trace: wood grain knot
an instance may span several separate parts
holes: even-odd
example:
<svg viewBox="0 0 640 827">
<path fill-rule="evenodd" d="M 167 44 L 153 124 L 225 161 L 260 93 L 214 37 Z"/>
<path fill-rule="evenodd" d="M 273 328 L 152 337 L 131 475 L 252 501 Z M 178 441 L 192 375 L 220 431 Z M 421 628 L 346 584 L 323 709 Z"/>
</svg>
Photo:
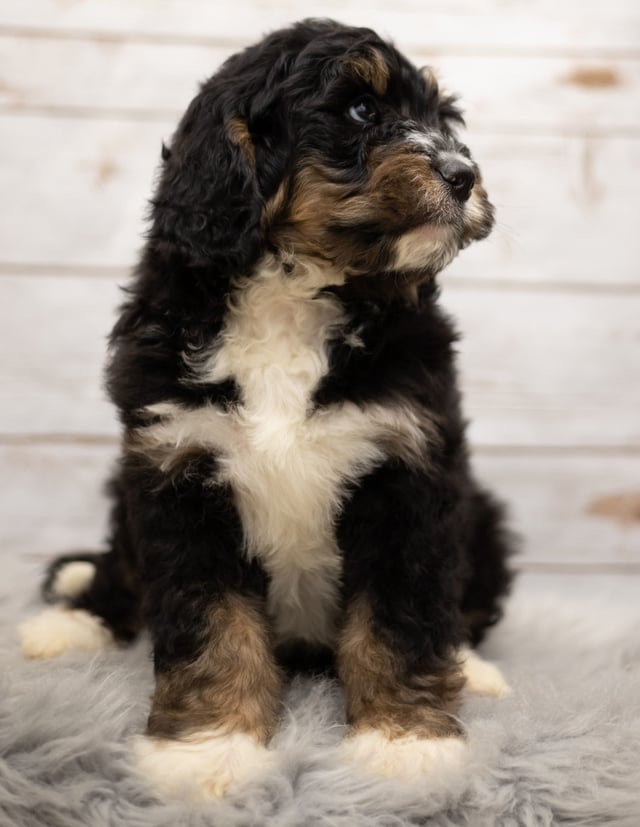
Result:
<svg viewBox="0 0 640 827">
<path fill-rule="evenodd" d="M 640 493 L 620 493 L 599 497 L 590 502 L 587 508 L 587 513 L 595 516 L 599 516 L 611 519 L 624 524 L 636 522 L 640 522 Z"/>
<path fill-rule="evenodd" d="M 570 73 L 562 78 L 562 82 L 581 87 L 585 89 L 600 89 L 616 87 L 622 85 L 622 79 L 615 68 L 603 66 L 576 66 Z"/>
</svg>

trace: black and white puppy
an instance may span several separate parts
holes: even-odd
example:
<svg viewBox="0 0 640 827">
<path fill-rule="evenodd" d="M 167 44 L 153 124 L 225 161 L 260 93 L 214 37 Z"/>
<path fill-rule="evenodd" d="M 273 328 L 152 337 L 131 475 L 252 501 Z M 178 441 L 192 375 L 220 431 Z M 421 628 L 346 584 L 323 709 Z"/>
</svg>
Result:
<svg viewBox="0 0 640 827">
<path fill-rule="evenodd" d="M 425 772 L 434 762 L 455 757 L 464 741 L 455 711 L 466 676 L 471 687 L 499 694 L 505 689 L 498 672 L 469 652 L 498 615 L 510 579 L 500 507 L 471 477 L 455 369 L 455 332 L 438 304 L 434 277 L 468 244 L 489 234 L 494 217 L 477 166 L 455 132 L 463 119 L 453 99 L 441 93 L 431 71 L 419 71 L 390 45 L 369 30 L 313 19 L 277 32 L 227 61 L 192 101 L 164 155 L 146 246 L 111 340 L 107 387 L 123 421 L 123 454 L 110 490 L 115 501 L 109 550 L 101 555 L 68 555 L 51 565 L 44 596 L 61 604 L 21 627 L 24 652 L 35 657 L 132 640 L 145 623 L 153 639 L 156 685 L 146 734 L 137 744 L 138 761 L 163 791 L 186 786 L 211 797 L 275 759 L 267 746 L 278 719 L 284 676 L 289 667 L 333 664 L 344 689 L 350 732 L 344 754 L 370 769 L 397 775 Z"/>
</svg>

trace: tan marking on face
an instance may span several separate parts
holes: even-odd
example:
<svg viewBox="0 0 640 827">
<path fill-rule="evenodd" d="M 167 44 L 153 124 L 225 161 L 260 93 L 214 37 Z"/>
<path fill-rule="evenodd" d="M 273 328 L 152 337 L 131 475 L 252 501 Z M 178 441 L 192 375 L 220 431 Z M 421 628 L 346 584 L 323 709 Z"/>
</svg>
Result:
<svg viewBox="0 0 640 827">
<path fill-rule="evenodd" d="M 328 260 L 348 275 L 384 271 L 391 262 L 394 236 L 402 234 L 412 227 L 435 220 L 454 218 L 452 200 L 442 182 L 423 155 L 401 145 L 376 149 L 371 152 L 368 177 L 360 183 L 343 183 L 333 180 L 335 174 L 320 162 L 312 160 L 298 171 L 293 183 L 291 200 L 281 220 L 274 225 L 272 239 L 275 245 L 296 254 L 309 255 Z M 375 244 L 365 244 L 355 236 L 349 236 L 349 229 L 368 224 L 381 227 L 381 240 Z M 345 232 L 335 232 L 337 226 Z"/>
<path fill-rule="evenodd" d="M 464 204 L 464 223 L 462 241 L 465 245 L 472 241 L 485 238 L 493 228 L 495 211 L 493 206 L 490 202 L 481 177 L 476 171 L 476 179 L 468 201 Z"/>
<path fill-rule="evenodd" d="M 440 217 L 450 209 L 451 198 L 441 180 L 425 156 L 402 147 L 377 149 L 371 153 L 370 196 L 374 209 L 386 217 L 390 227 L 400 231 L 436 216 Z"/>
<path fill-rule="evenodd" d="M 348 56 L 345 60 L 343 64 L 347 70 L 370 85 L 377 95 L 382 96 L 386 93 L 389 77 L 389 69 L 381 53 L 376 49 L 370 48 L 363 54 L 355 56 Z"/>
<path fill-rule="evenodd" d="M 205 645 L 200 655 L 192 662 L 178 665 L 170 671 L 158 673 L 148 725 L 148 735 L 166 738 L 182 737 L 209 728 L 227 734 L 239 732 L 251 735 L 260 743 L 266 744 L 275 727 L 280 700 L 282 678 L 272 650 L 270 634 L 264 611 L 258 600 L 235 594 L 227 594 L 210 612 Z"/>
<path fill-rule="evenodd" d="M 459 664 L 453 657 L 435 673 L 427 675 L 408 675 L 401 659 L 381 638 L 374 629 L 371 608 L 365 596 L 358 596 L 347 609 L 345 622 L 338 641 L 338 671 L 345 690 L 348 722 L 354 732 L 376 729 L 392 740 L 410 733 L 429 738 L 454 736 L 460 733 L 460 727 L 453 716 L 459 704 L 459 696 L 465 682 Z"/>
<path fill-rule="evenodd" d="M 316 177 L 314 190 L 322 197 L 324 207 L 333 222 L 345 227 L 376 220 L 389 233 L 401 232 L 427 220 L 430 214 L 446 212 L 451 200 L 445 187 L 425 156 L 402 146 L 375 148 L 370 155 L 368 180 L 359 186 L 353 185 L 333 184 L 322 177 L 330 175 L 321 166 L 309 167 L 307 175 Z M 307 197 L 306 184 L 299 188 L 297 204 L 300 216 L 318 221 L 319 212 L 315 206 L 315 197 Z"/>
<path fill-rule="evenodd" d="M 294 255 L 306 255 L 328 261 L 338 266 L 346 264 L 354 251 L 346 240 L 344 249 L 335 244 L 329 229 L 340 203 L 349 198 L 350 193 L 354 191 L 354 186 L 331 181 L 331 172 L 318 163 L 310 162 L 298 171 L 292 185 L 289 202 L 284 209 L 279 205 L 280 215 L 274 226 L 272 233 L 272 242 L 280 249 Z"/>
<path fill-rule="evenodd" d="M 243 120 L 239 118 L 234 118 L 230 120 L 227 129 L 230 140 L 242 150 L 250 166 L 255 169 L 256 164 L 255 151 L 247 123 Z"/>
<path fill-rule="evenodd" d="M 287 234 L 296 253 L 307 251 L 311 254 L 321 257 L 331 255 L 330 236 L 327 225 L 341 200 L 348 196 L 350 188 L 346 185 L 335 183 L 329 180 L 329 173 L 320 166 L 312 165 L 302 168 L 296 177 L 293 194 L 287 219 Z"/>
</svg>

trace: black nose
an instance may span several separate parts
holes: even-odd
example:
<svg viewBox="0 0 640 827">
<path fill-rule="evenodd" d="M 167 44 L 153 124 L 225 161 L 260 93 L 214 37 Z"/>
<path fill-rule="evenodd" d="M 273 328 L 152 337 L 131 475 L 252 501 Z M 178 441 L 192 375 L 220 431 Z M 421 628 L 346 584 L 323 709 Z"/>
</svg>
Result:
<svg viewBox="0 0 640 827">
<path fill-rule="evenodd" d="M 468 164 L 455 158 L 447 158 L 436 165 L 436 169 L 439 174 L 447 183 L 451 189 L 454 197 L 460 201 L 464 201 L 468 200 L 476 178 L 475 174 Z"/>
</svg>

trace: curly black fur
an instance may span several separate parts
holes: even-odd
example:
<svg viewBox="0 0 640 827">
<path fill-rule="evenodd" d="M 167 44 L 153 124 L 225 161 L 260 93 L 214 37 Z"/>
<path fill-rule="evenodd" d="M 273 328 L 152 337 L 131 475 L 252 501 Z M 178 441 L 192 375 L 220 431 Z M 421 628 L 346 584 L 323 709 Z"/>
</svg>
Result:
<svg viewBox="0 0 640 827">
<path fill-rule="evenodd" d="M 100 616 L 119 640 L 130 641 L 144 620 L 151 628 L 158 674 L 170 673 L 200 656 L 211 632 L 204 619 L 225 594 L 240 593 L 266 605 L 272 578 L 259 554 L 247 555 L 246 530 L 224 443 L 214 450 L 193 435 L 153 446 L 148 437 L 168 423 L 167 402 L 174 417 L 213 410 L 240 417 L 249 393 L 238 376 L 203 369 L 222 344 L 232 304 L 260 278 L 267 260 L 278 263 L 283 291 L 310 271 L 332 274 L 310 300 L 335 310 L 317 350 L 327 363 L 308 400 L 308 419 L 347 410 L 367 413 L 373 404 L 392 412 L 408 409 L 428 436 L 420 463 L 401 445 L 336 487 L 333 529 L 341 557 L 335 609 L 335 628 L 354 599 L 366 595 L 376 633 L 401 660 L 408 675 L 436 671 L 462 641 L 478 642 L 497 617 L 511 578 L 505 563 L 510 549 L 499 505 L 475 483 L 470 470 L 455 369 L 455 332 L 439 306 L 434 276 L 462 246 L 489 233 L 493 217 L 474 161 L 454 133 L 462 118 L 453 98 L 441 95 L 431 75 L 419 72 L 391 46 L 369 30 L 344 27 L 330 21 L 307 21 L 276 33 L 227 61 L 192 101 L 163 157 L 146 246 L 112 337 L 106 384 L 124 428 L 123 454 L 111 492 L 115 501 L 110 549 L 100 557 L 68 556 L 52 565 L 44 594 L 53 600 L 55 574 L 71 559 L 94 560 L 97 572 L 86 592 L 68 602 Z M 426 234 L 424 257 L 410 252 L 404 264 L 398 251 L 402 236 L 424 227 L 434 227 L 453 250 L 444 251 Z M 424 177 L 419 193 L 401 176 L 408 164 Z M 276 641 L 290 653 L 300 644 L 295 638 Z M 458 166 L 454 176 L 444 168 L 452 157 Z M 327 650 L 332 641 L 308 641 Z"/>
</svg>

